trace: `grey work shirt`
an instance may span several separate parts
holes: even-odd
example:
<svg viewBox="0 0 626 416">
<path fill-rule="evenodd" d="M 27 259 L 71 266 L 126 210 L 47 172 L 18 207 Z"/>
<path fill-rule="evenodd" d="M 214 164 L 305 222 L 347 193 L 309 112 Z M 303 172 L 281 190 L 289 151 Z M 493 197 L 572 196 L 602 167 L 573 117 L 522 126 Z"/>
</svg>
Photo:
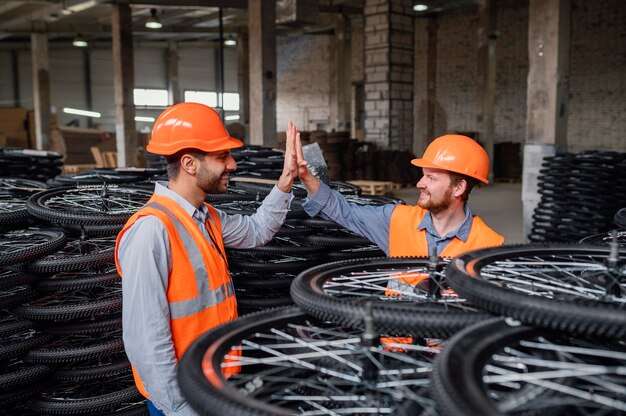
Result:
<svg viewBox="0 0 626 416">
<path fill-rule="evenodd" d="M 369 239 L 389 256 L 389 240 L 391 217 L 397 204 L 389 204 L 378 206 L 359 205 L 348 201 L 338 192 L 331 189 L 328 185 L 321 183 L 320 187 L 315 195 L 308 197 L 303 204 L 304 209 L 310 217 L 318 215 L 323 218 L 331 220 L 356 233 Z M 436 246 L 439 255 L 455 236 L 464 241 L 468 238 L 471 229 L 473 216 L 469 207 L 466 203 L 464 208 L 466 215 L 462 224 L 454 231 L 443 237 L 439 236 L 433 225 L 431 213 L 427 213 L 424 217 L 416 230 L 426 229 L 426 235 L 428 247 Z"/>
<path fill-rule="evenodd" d="M 168 287 L 168 277 L 172 268 L 172 261 L 168 235 L 164 224 L 156 216 L 146 216 L 137 220 L 124 235 L 119 243 L 118 258 L 123 274 L 122 282 L 123 300 L 123 338 L 126 352 L 129 359 L 139 373 L 146 389 L 156 407 L 168 415 L 187 416 L 196 414 L 181 395 L 176 377 L 177 362 L 171 337 L 169 308 L 166 294 Z M 292 197 L 291 193 L 284 193 L 275 186 L 255 214 L 250 216 L 229 215 L 217 210 L 221 224 L 224 247 L 249 248 L 260 246 L 270 241 L 284 221 Z M 204 224 L 208 214 L 207 208 L 203 204 L 198 210 L 181 196 L 168 188 L 166 182 L 157 182 L 153 193 L 171 198 L 183 208 L 194 220 L 210 244 L 211 240 Z"/>
</svg>

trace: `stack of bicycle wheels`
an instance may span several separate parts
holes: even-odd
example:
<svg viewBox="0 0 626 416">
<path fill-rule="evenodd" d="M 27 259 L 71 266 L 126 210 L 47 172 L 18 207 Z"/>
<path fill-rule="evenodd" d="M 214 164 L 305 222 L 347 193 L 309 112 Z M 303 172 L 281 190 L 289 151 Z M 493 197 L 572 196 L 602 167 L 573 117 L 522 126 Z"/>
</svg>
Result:
<svg viewBox="0 0 626 416">
<path fill-rule="evenodd" d="M 623 181 L 626 176 L 626 154 L 614 152 L 585 152 L 578 154 L 565 153 L 546 158 L 543 163 L 539 180 L 539 191 L 541 199 L 533 214 L 533 224 L 529 239 L 534 242 L 575 242 L 585 236 L 608 231 L 613 227 L 613 217 L 616 211 L 626 205 L 626 188 Z"/>
<path fill-rule="evenodd" d="M 477 250 L 454 258 L 442 273 L 443 264 L 420 259 L 385 259 L 345 261 L 321 265 L 301 273 L 292 284 L 292 296 L 301 309 L 285 309 L 249 315 L 210 331 L 195 342 L 181 360 L 178 376 L 182 391 L 195 410 L 203 414 L 278 415 L 307 414 L 482 415 L 559 414 L 578 415 L 621 415 L 626 407 L 626 317 L 623 306 L 626 302 L 626 251 L 604 246 L 558 245 L 531 245 Z"/>
<path fill-rule="evenodd" d="M 60 174 L 62 170 L 63 163 L 61 154 L 56 152 L 26 149 L 12 148 L 0 148 L 0 177 L 9 177 L 27 179 L 44 182 Z"/>
</svg>

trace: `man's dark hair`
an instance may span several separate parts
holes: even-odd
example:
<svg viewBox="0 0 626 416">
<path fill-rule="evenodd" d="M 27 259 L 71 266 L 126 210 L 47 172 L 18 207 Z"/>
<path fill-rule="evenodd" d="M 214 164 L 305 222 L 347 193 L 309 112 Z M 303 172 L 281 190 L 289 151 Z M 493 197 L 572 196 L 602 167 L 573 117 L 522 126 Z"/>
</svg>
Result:
<svg viewBox="0 0 626 416">
<path fill-rule="evenodd" d="M 188 154 L 200 160 L 206 153 L 197 149 L 189 148 L 187 149 L 183 149 L 179 151 L 172 155 L 165 156 L 167 164 L 167 173 L 169 180 L 173 179 L 177 177 L 180 171 L 180 160 L 184 154 Z"/>
<path fill-rule="evenodd" d="M 448 172 L 450 176 L 451 186 L 455 186 L 459 184 L 461 180 L 465 180 L 467 184 L 466 189 L 462 195 L 461 194 L 461 198 L 465 203 L 468 199 L 470 193 L 475 186 L 479 184 L 478 180 L 469 176 L 453 172 Z"/>
</svg>

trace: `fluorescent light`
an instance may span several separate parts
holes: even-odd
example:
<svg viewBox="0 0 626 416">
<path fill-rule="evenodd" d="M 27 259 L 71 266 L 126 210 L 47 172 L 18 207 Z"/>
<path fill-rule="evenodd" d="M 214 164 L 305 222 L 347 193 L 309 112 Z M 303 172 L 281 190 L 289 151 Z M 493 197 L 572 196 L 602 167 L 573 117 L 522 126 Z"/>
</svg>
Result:
<svg viewBox="0 0 626 416">
<path fill-rule="evenodd" d="M 235 39 L 233 39 L 229 38 L 229 39 L 224 40 L 224 45 L 227 46 L 235 46 L 237 43 Z"/>
<path fill-rule="evenodd" d="M 154 117 L 139 116 L 135 116 L 135 121 L 152 122 L 156 121 Z"/>
<path fill-rule="evenodd" d="M 72 44 L 76 47 L 82 47 L 80 48 L 86 47 L 88 46 L 88 42 L 83 38 L 81 34 L 78 34 L 74 39 Z"/>
<path fill-rule="evenodd" d="M 77 4 L 73 5 L 67 5 L 67 3 L 65 8 L 75 13 L 85 10 L 94 6 L 97 4 L 97 0 L 88 0 L 90 1 L 78 2 Z"/>
<path fill-rule="evenodd" d="M 417 12 L 420 12 L 428 10 L 428 6 L 424 4 L 416 4 L 413 6 L 413 10 Z"/>
<path fill-rule="evenodd" d="M 225 116 L 224 119 L 227 120 L 239 120 L 240 118 L 240 116 L 238 115 L 228 115 L 230 116 Z"/>
<path fill-rule="evenodd" d="M 101 117 L 101 113 L 92 111 L 83 110 L 65 107 L 63 110 L 64 113 L 78 115 L 96 118 L 100 118 Z"/>
</svg>

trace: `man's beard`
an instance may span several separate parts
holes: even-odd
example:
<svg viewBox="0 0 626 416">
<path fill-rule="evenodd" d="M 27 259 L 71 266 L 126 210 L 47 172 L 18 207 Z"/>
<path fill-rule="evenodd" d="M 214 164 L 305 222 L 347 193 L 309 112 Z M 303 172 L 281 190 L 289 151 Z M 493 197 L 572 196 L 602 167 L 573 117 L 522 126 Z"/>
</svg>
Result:
<svg viewBox="0 0 626 416">
<path fill-rule="evenodd" d="M 223 189 L 221 183 L 221 176 L 214 175 L 207 169 L 203 166 L 201 166 L 198 172 L 196 180 L 197 181 L 197 185 L 204 193 L 209 194 L 218 194 L 226 192 L 226 189 Z"/>
<path fill-rule="evenodd" d="M 432 193 L 430 199 L 426 202 L 422 202 L 418 200 L 418 204 L 421 208 L 426 209 L 433 214 L 437 214 L 446 210 L 450 205 L 452 201 L 452 186 L 450 186 L 445 192 L 441 200 L 436 202 L 432 198 Z"/>
</svg>

